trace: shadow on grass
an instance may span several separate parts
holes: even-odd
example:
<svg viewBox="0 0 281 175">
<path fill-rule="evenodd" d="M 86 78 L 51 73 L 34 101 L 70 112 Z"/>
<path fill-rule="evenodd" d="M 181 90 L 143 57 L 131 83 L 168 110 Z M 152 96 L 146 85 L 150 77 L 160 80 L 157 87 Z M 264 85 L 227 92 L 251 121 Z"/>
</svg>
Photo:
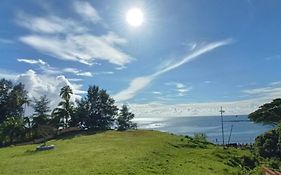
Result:
<svg viewBox="0 0 281 175">
<path fill-rule="evenodd" d="M 51 139 L 52 140 L 65 140 L 72 139 L 76 137 L 89 135 L 93 135 L 101 133 L 108 131 L 111 131 L 109 130 L 90 130 L 84 131 L 86 130 L 82 130 L 78 131 L 74 131 L 65 133 L 58 135 Z"/>
</svg>

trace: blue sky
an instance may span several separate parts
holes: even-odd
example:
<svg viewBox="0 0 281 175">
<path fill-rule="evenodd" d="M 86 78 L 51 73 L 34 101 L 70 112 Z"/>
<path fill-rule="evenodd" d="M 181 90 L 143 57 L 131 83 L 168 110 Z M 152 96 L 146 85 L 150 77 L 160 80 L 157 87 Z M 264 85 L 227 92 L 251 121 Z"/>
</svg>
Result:
<svg viewBox="0 0 281 175">
<path fill-rule="evenodd" d="M 215 115 L 220 106 L 224 106 L 229 114 L 247 114 L 263 103 L 281 96 L 280 64 L 281 60 L 281 20 L 280 1 L 242 0 L 223 1 L 219 0 L 210 1 L 206 0 L 181 0 L 175 1 L 169 0 L 139 1 L 113 0 L 93 1 L 70 0 L 66 1 L 20 0 L 1 0 L 0 5 L 0 76 L 15 81 L 25 83 L 31 98 L 46 94 L 52 99 L 54 106 L 58 101 L 57 95 L 61 86 L 68 84 L 74 89 L 76 94 L 73 98 L 79 98 L 83 96 L 88 86 L 94 84 L 106 89 L 116 100 L 118 104 L 127 103 L 139 115 L 175 115 L 179 116 L 194 115 Z M 126 13 L 132 8 L 139 8 L 143 12 L 144 21 L 140 27 L 133 27 L 126 22 Z"/>
</svg>

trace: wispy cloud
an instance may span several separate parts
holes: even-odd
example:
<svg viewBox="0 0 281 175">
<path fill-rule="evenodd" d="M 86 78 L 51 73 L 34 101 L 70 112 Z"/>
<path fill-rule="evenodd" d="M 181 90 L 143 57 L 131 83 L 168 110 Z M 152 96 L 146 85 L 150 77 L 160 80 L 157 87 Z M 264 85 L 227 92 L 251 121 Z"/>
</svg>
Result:
<svg viewBox="0 0 281 175">
<path fill-rule="evenodd" d="M 72 73 L 79 76 L 91 77 L 94 75 L 90 72 L 84 72 L 75 68 L 66 68 L 61 71 L 68 73 Z"/>
<path fill-rule="evenodd" d="M 269 84 L 270 86 L 281 85 L 281 81 L 274 81 L 276 82 L 272 82 Z"/>
<path fill-rule="evenodd" d="M 77 22 L 73 20 L 69 19 L 63 19 L 59 17 L 52 15 L 40 17 L 28 15 L 28 14 L 22 12 L 17 15 L 17 18 L 16 23 L 21 26 L 33 32 L 39 33 L 42 34 L 46 34 L 67 33 L 82 33 L 87 31 L 89 30 L 85 27 L 80 25 L 77 26 Z"/>
<path fill-rule="evenodd" d="M 56 58 L 64 60 L 77 61 L 84 64 L 93 65 L 95 60 L 104 60 L 121 67 L 129 63 L 134 59 L 129 55 L 121 50 L 119 47 L 127 43 L 127 40 L 108 30 L 107 34 L 99 35 L 93 34 L 92 29 L 90 30 L 88 25 L 69 18 L 65 19 L 58 16 L 52 15 L 41 16 L 39 17 L 25 14 L 24 12 L 18 15 L 16 22 L 21 26 L 29 30 L 32 34 L 19 37 L 20 41 L 30 46 L 44 54 L 46 54 Z M 93 7 L 88 2 L 76 1 L 74 4 L 76 12 L 95 21 L 101 19 Z"/>
<path fill-rule="evenodd" d="M 51 66 L 46 62 L 40 59 L 17 59 L 18 62 L 25 62 L 23 63 L 38 65 L 39 67 L 44 73 L 49 74 L 56 74 L 69 73 L 73 74 L 77 76 L 91 77 L 94 75 L 90 72 L 84 71 L 79 70 L 75 68 L 67 68 L 61 69 L 54 67 Z"/>
<path fill-rule="evenodd" d="M 112 71 L 103 71 L 101 72 L 95 72 L 94 75 L 111 75 L 115 73 Z"/>
<path fill-rule="evenodd" d="M 207 80 L 203 82 L 206 84 L 209 84 L 213 82 L 211 81 Z"/>
<path fill-rule="evenodd" d="M 33 59 L 17 59 L 18 62 L 24 62 L 30 64 L 45 65 L 49 65 L 47 63 L 40 59 L 37 60 Z"/>
<path fill-rule="evenodd" d="M 138 77 L 132 80 L 127 88 L 114 95 L 114 98 L 118 101 L 125 101 L 130 99 L 134 97 L 138 92 L 146 87 L 157 77 L 165 73 L 177 68 L 182 65 L 191 61 L 197 58 L 202 55 L 222 46 L 232 43 L 232 39 L 227 39 L 222 41 L 214 42 L 210 43 L 195 50 L 188 54 L 180 61 L 169 65 L 159 70 L 152 74 L 151 75 Z"/>
<path fill-rule="evenodd" d="M 81 16 L 87 20 L 92 21 L 90 22 L 96 23 L 101 20 L 101 18 L 97 11 L 89 2 L 81 1 L 75 1 L 73 4 L 73 6 L 76 12 L 81 15 Z"/>
<path fill-rule="evenodd" d="M 94 60 L 97 59 L 101 60 L 105 60 L 113 64 L 121 66 L 127 64 L 132 61 L 132 57 L 114 47 L 115 44 L 118 44 L 117 39 L 112 35 L 98 37 L 90 34 L 76 35 L 70 35 L 65 35 L 65 38 L 59 38 L 55 36 L 51 37 L 36 35 L 25 36 L 20 38 L 20 42 L 21 41 L 46 54 L 65 60 L 77 61 L 84 64 L 92 65 Z M 103 37 L 111 38 L 111 42 L 113 41 L 113 43 L 109 43 Z"/>
<path fill-rule="evenodd" d="M 63 72 L 58 69 L 49 65 L 48 63 L 40 59 L 17 59 L 18 62 L 22 62 L 25 63 L 39 66 L 39 67 L 44 73 L 49 74 L 60 74 Z"/>
<path fill-rule="evenodd" d="M 37 65 L 44 73 L 49 74 L 58 74 L 69 73 L 78 76 L 88 77 L 92 77 L 95 75 L 111 75 L 115 73 L 112 71 L 105 71 L 97 72 L 93 73 L 88 71 L 83 71 L 76 68 L 63 68 L 63 69 L 50 66 L 48 63 L 40 59 L 17 59 L 18 62 L 23 62 L 29 64 Z M 83 79 L 73 79 L 73 81 L 77 80 L 81 80 L 80 81 Z"/>
<path fill-rule="evenodd" d="M 159 91 L 153 91 L 152 93 L 156 95 L 160 95 L 163 94 Z"/>
<path fill-rule="evenodd" d="M 71 82 L 82 82 L 83 80 L 84 79 L 74 78 L 69 78 L 71 79 L 67 79 Z"/>
<path fill-rule="evenodd" d="M 171 86 L 175 86 L 175 91 L 176 91 L 178 96 L 183 96 L 187 95 L 187 91 L 188 93 L 191 89 L 192 91 L 192 87 L 188 87 L 185 85 L 181 83 L 177 82 L 169 82 L 164 84 Z"/>
<path fill-rule="evenodd" d="M 232 39 L 226 39 L 221 41 L 210 43 L 200 48 L 195 50 L 190 54 L 189 54 L 182 59 L 182 60 L 171 65 L 155 73 L 155 75 L 160 75 L 167 72 L 179 67 L 180 66 L 195 59 L 203 54 L 204 54 L 213 50 L 217 48 L 222 46 L 227 45 L 233 42 Z"/>
<path fill-rule="evenodd" d="M 280 85 L 278 86 L 271 86 L 259 88 L 249 89 L 243 90 L 244 93 L 251 95 L 265 97 L 272 97 L 274 98 L 281 97 L 281 87 Z"/>
<path fill-rule="evenodd" d="M 129 87 L 121 91 L 113 96 L 114 99 L 118 101 L 124 101 L 132 98 L 141 90 L 148 86 L 155 77 L 154 75 L 152 75 L 148 76 L 138 77 L 134 79 L 130 82 Z"/>
</svg>

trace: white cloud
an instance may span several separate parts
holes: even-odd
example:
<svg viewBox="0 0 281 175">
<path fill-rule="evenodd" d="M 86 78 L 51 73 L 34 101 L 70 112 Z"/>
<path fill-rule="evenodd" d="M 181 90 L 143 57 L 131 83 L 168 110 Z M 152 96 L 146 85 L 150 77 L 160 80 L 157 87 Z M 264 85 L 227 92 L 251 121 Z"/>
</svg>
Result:
<svg viewBox="0 0 281 175">
<path fill-rule="evenodd" d="M 56 74 L 69 73 L 73 74 L 77 76 L 92 77 L 93 77 L 93 75 L 113 74 L 115 73 L 111 71 L 109 71 L 97 72 L 93 74 L 93 73 L 87 71 L 83 71 L 76 68 L 67 68 L 61 69 L 54 67 L 51 66 L 46 62 L 40 59 L 36 60 L 37 59 L 17 59 L 18 62 L 25 62 L 23 63 L 38 65 L 43 72 L 47 74 Z"/>
<path fill-rule="evenodd" d="M 106 34 L 100 35 L 96 35 L 92 34 L 92 30 L 86 24 L 67 18 L 63 18 L 52 15 L 39 17 L 28 15 L 24 13 L 19 13 L 17 20 L 18 24 L 32 32 L 32 34 L 19 37 L 20 41 L 30 46 L 44 54 L 46 54 L 58 59 L 76 61 L 84 64 L 93 65 L 95 60 L 104 60 L 116 65 L 121 66 L 129 63 L 134 59 L 129 55 L 122 51 L 119 47 L 127 42 L 127 40 L 110 31 Z M 83 15 L 92 19 L 93 20 L 100 18 L 93 7 L 87 2 L 75 1 L 75 7 L 76 11 Z"/>
<path fill-rule="evenodd" d="M 114 45 L 117 45 L 119 41 L 114 38 L 109 42 L 114 42 L 109 44 L 103 37 L 113 37 L 108 35 L 98 37 L 90 34 L 86 34 L 74 35 L 69 34 L 64 37 L 48 36 L 32 35 L 21 37 L 20 40 L 21 41 L 44 53 L 60 59 L 65 60 L 77 61 L 84 64 L 92 65 L 93 61 L 97 59 L 104 60 L 117 65 L 121 66 L 127 64 L 132 61 L 132 57 L 114 47 Z"/>
<path fill-rule="evenodd" d="M 81 94 L 85 93 L 81 88 L 81 84 L 70 83 L 70 81 L 62 75 L 58 76 L 44 75 L 37 74 L 36 72 L 32 70 L 28 70 L 26 73 L 20 74 L 17 77 L 15 81 L 18 82 L 25 84 L 25 89 L 28 91 L 29 99 L 38 98 L 43 95 L 47 95 L 48 99 L 50 99 L 50 104 L 51 108 L 52 108 L 56 107 L 59 101 L 61 100 L 59 96 L 60 90 L 63 86 L 69 85 L 73 90 L 74 94 L 71 98 L 72 101 L 75 101 L 75 99 L 79 99 L 81 98 Z"/>
<path fill-rule="evenodd" d="M 257 97 L 263 97 L 274 98 L 281 97 L 281 85 L 279 84 L 277 85 L 273 85 L 265 87 L 250 89 L 243 90 L 244 93 Z"/>
<path fill-rule="evenodd" d="M 230 44 L 233 41 L 230 39 L 210 43 L 197 49 L 193 51 L 182 59 L 181 61 L 171 64 L 159 70 L 153 74 L 146 76 L 144 76 L 138 77 L 132 80 L 127 88 L 114 95 L 114 98 L 118 101 L 123 101 L 128 100 L 132 98 L 141 90 L 148 86 L 156 77 L 161 75 L 174 69 L 197 58 L 202 55 L 213 50 L 222 46 Z"/>
<path fill-rule="evenodd" d="M 69 78 L 71 79 L 67 79 L 71 82 L 79 82 L 83 81 L 83 79 L 75 78 Z"/>
<path fill-rule="evenodd" d="M 120 66 L 115 68 L 117 70 L 122 70 L 127 68 L 124 66 Z"/>
<path fill-rule="evenodd" d="M 144 88 L 148 86 L 155 77 L 156 76 L 152 75 L 148 76 L 138 77 L 134 79 L 130 82 L 129 87 L 121 91 L 117 94 L 112 97 L 117 101 L 124 101 L 133 98 L 136 94 L 137 93 Z"/>
<path fill-rule="evenodd" d="M 156 95 L 161 95 L 162 93 L 158 91 L 153 91 L 155 92 L 151 92 Z"/>
<path fill-rule="evenodd" d="M 103 72 L 97 72 L 93 74 L 95 75 L 111 75 L 115 73 L 112 71 L 101 71 Z"/>
<path fill-rule="evenodd" d="M 225 115 L 243 115 L 248 114 L 258 109 L 262 104 L 270 102 L 274 99 L 281 97 L 281 84 L 277 84 L 273 83 L 273 84 L 266 87 L 257 88 L 244 90 L 242 92 L 248 95 L 248 99 L 244 100 L 230 101 L 220 101 L 200 103 L 175 104 L 165 104 L 157 102 L 153 102 L 149 104 L 130 104 L 131 109 L 135 113 L 137 118 L 147 117 L 151 117 L 160 116 L 163 118 L 168 118 L 180 116 L 184 117 L 193 116 L 206 116 L 219 115 L 219 110 L 221 105 L 226 112 Z"/>
<path fill-rule="evenodd" d="M 18 62 L 25 62 L 23 63 L 38 65 L 39 67 L 44 73 L 49 74 L 60 74 L 63 72 L 58 69 L 49 65 L 48 63 L 40 59 L 36 60 L 37 59 L 17 59 Z"/>
<path fill-rule="evenodd" d="M 39 33 L 53 34 L 60 33 L 79 33 L 86 32 L 88 29 L 86 27 L 79 25 L 74 21 L 70 19 L 62 18 L 60 18 L 56 16 L 36 17 L 31 16 L 24 13 L 20 13 L 18 14 L 18 18 L 16 21 L 19 25 L 26 28 L 31 31 Z"/>
<path fill-rule="evenodd" d="M 81 15 L 81 16 L 87 20 L 92 21 L 90 22 L 96 23 L 101 20 L 101 18 L 95 8 L 88 2 L 79 1 L 75 1 L 73 4 L 73 6 L 76 12 Z"/>
<path fill-rule="evenodd" d="M 185 96 L 187 93 L 188 92 L 192 89 L 192 87 L 188 87 L 185 85 L 181 83 L 175 82 L 169 82 L 164 84 L 168 85 L 171 86 L 171 85 L 176 87 L 175 91 L 176 91 L 179 93 L 176 95 L 181 96 Z"/>
<path fill-rule="evenodd" d="M 18 62 L 24 62 L 30 64 L 45 65 L 49 65 L 47 63 L 40 59 L 37 60 L 33 59 L 17 59 Z"/>
<path fill-rule="evenodd" d="M 183 84 L 181 83 L 180 83 L 176 83 L 176 87 L 179 89 L 187 87 Z"/>
<path fill-rule="evenodd" d="M 227 45 L 231 43 L 232 43 L 232 39 L 226 39 L 224 40 L 210 43 L 195 50 L 186 56 L 180 61 L 170 65 L 163 69 L 155 73 L 155 75 L 160 75 L 167 72 L 179 67 L 180 66 L 193 60 L 194 59 L 198 58 L 200 56 L 213 50 L 222 46 Z"/>
<path fill-rule="evenodd" d="M 197 43 L 189 43 L 188 45 L 191 51 L 195 49 L 197 47 Z"/>
<path fill-rule="evenodd" d="M 92 77 L 93 76 L 91 72 L 81 72 L 76 74 L 79 76 Z"/>
<path fill-rule="evenodd" d="M 141 104 L 130 104 L 130 107 L 135 114 L 137 118 L 144 118 L 142 117 L 149 118 L 155 118 L 155 116 L 159 116 L 162 118 L 184 117 L 195 116 L 215 116 L 219 115 L 219 112 L 221 105 L 225 111 L 225 115 L 243 115 L 248 114 L 256 110 L 261 105 L 267 102 L 270 102 L 271 99 L 255 98 L 256 99 L 243 100 L 239 101 L 221 102 L 213 102 L 199 103 L 177 104 L 163 104 L 159 103 Z"/>
<path fill-rule="evenodd" d="M 94 75 L 90 72 L 84 72 L 75 68 L 66 68 L 61 71 L 68 73 L 72 73 L 78 76 L 92 77 Z"/>
</svg>

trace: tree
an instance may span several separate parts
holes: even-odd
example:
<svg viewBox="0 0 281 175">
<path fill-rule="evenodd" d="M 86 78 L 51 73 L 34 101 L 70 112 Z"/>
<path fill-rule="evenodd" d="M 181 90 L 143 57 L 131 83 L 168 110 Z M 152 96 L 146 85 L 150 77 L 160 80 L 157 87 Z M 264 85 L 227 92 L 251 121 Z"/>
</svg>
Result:
<svg viewBox="0 0 281 175">
<path fill-rule="evenodd" d="M 280 160 L 281 160 L 281 156 L 280 158 L 281 152 L 281 125 L 278 125 L 280 126 L 259 136 L 255 139 L 255 144 L 254 144 L 256 151 L 260 156 L 270 158 L 276 158 Z"/>
<path fill-rule="evenodd" d="M 11 90 L 13 86 L 12 82 L 5 79 L 1 79 L 0 82 L 0 123 L 1 123 L 6 120 L 7 117 L 9 113 L 8 104 L 9 95 L 9 91 Z"/>
<path fill-rule="evenodd" d="M 131 128 L 136 128 L 137 125 L 131 121 L 134 117 L 134 114 L 128 111 L 130 110 L 128 109 L 127 105 L 123 105 L 121 109 L 120 108 L 120 112 L 117 119 L 118 126 L 118 130 L 122 131 L 124 130 L 133 129 Z"/>
<path fill-rule="evenodd" d="M 110 129 L 113 125 L 116 116 L 118 112 L 118 108 L 117 107 L 114 103 L 115 103 L 114 99 L 109 96 L 106 91 L 102 89 L 100 90 L 98 86 L 90 86 L 88 90 L 87 96 L 82 99 L 81 100 L 81 101 L 77 103 L 77 107 L 76 111 L 77 111 L 75 120 L 81 122 L 85 122 L 86 126 L 98 130 L 103 130 Z"/>
<path fill-rule="evenodd" d="M 17 116 L 22 117 L 24 113 L 24 110 L 23 105 L 29 102 L 27 94 L 27 92 L 24 88 L 24 85 L 22 83 L 18 83 L 20 84 L 15 85 L 11 91 L 9 95 L 8 104 L 9 109 L 10 109 L 9 115 L 12 116 Z"/>
<path fill-rule="evenodd" d="M 74 110 L 74 106 L 73 102 L 70 102 L 70 98 L 73 93 L 72 88 L 71 90 L 70 86 L 63 86 L 65 87 L 61 88 L 60 95 L 63 100 L 63 101 L 60 102 L 58 106 L 60 107 L 54 109 L 53 114 L 56 120 L 56 121 L 61 122 L 62 119 L 62 121 L 63 127 L 65 128 L 69 126 L 69 119 L 71 119 Z"/>
<path fill-rule="evenodd" d="M 115 103 L 114 99 L 109 96 L 106 91 L 107 90 L 100 90 L 98 94 L 97 108 L 97 112 L 95 116 L 96 124 L 97 124 L 97 128 L 104 130 L 105 129 L 110 129 L 113 124 L 115 120 L 115 116 L 118 114 L 118 110 L 117 105 L 116 107 L 114 103 Z"/>
<path fill-rule="evenodd" d="M 23 118 L 17 117 L 8 117 L 0 126 L 0 133 L 2 134 L 2 138 L 5 143 L 7 139 L 8 141 L 8 143 L 11 144 L 16 140 L 14 139 L 20 139 L 21 136 L 24 135 L 25 131 L 24 133 L 25 128 L 24 123 L 22 119 Z"/>
<path fill-rule="evenodd" d="M 281 123 L 281 100 L 279 97 L 278 99 L 274 99 L 272 102 L 268 103 L 265 104 L 259 107 L 259 109 L 250 114 L 249 113 L 249 118 L 253 121 L 255 122 L 267 124 L 271 124 L 275 125 L 279 123 Z"/>
<path fill-rule="evenodd" d="M 18 117 L 23 115 L 24 111 L 23 106 L 24 104 L 28 103 L 27 91 L 24 89 L 24 85 L 20 83 L 14 86 L 12 82 L 5 79 L 1 79 L 0 82 L 0 123 L 1 123 L 7 119 L 10 116 Z"/>
<path fill-rule="evenodd" d="M 32 106 L 33 108 L 35 113 L 33 115 L 33 127 L 37 128 L 40 125 L 44 125 L 48 124 L 49 118 L 50 115 L 48 113 L 51 111 L 49 106 L 49 101 L 46 96 L 45 94 L 44 96 L 42 96 L 38 99 L 34 98 L 34 104 Z"/>
</svg>

